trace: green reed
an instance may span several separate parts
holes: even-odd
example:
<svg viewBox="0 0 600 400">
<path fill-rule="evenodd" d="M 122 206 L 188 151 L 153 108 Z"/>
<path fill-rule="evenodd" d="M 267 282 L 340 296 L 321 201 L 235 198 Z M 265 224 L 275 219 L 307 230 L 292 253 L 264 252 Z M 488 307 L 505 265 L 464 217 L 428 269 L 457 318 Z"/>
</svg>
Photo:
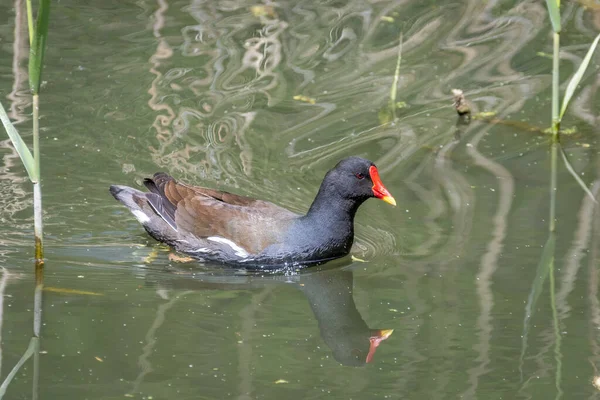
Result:
<svg viewBox="0 0 600 400">
<path fill-rule="evenodd" d="M 12 123 L 2 105 L 0 103 L 0 119 L 23 163 L 33 187 L 34 213 L 35 259 L 35 278 L 33 329 L 33 335 L 27 350 L 0 386 L 0 399 L 3 397 L 10 383 L 20 368 L 33 355 L 33 382 L 32 399 L 38 399 L 40 333 L 42 322 L 42 301 L 43 279 L 43 234 L 40 153 L 39 128 L 39 95 L 45 50 L 48 33 L 50 0 L 39 0 L 35 25 L 33 21 L 33 11 L 31 0 L 26 0 L 30 50 L 28 72 L 29 70 L 29 86 L 32 94 L 33 112 L 33 154 Z"/>
<path fill-rule="evenodd" d="M 32 31 L 32 23 L 28 23 L 30 42 L 29 71 L 29 84 L 33 97 L 33 144 L 35 167 L 37 174 L 37 180 L 33 181 L 34 195 L 34 217 L 35 255 L 37 262 L 43 263 L 43 235 L 42 212 L 42 204 L 40 174 L 39 124 L 39 92 L 46 44 L 48 33 L 48 29 L 50 5 L 50 0 L 40 0 L 37 14 L 35 30 Z M 27 0 L 28 21 L 32 21 L 31 0 Z"/>
<path fill-rule="evenodd" d="M 554 255 L 556 239 L 556 205 L 558 154 L 560 153 L 568 171 L 591 199 L 596 202 L 593 195 L 571 165 L 560 143 L 560 128 L 562 120 L 570 101 L 586 70 L 600 38 L 600 34 L 595 38 L 582 62 L 568 84 L 562 102 L 559 101 L 559 74 L 561 22 L 560 15 L 560 0 L 546 0 L 547 7 L 553 31 L 552 88 L 551 156 L 550 187 L 549 235 L 543 251 L 525 310 L 522 348 L 519 368 L 523 379 L 523 365 L 527 344 L 527 335 L 529 331 L 531 318 L 547 277 L 550 283 L 550 299 L 555 340 L 554 341 L 554 349 L 556 364 L 555 378 L 556 392 L 555 399 L 560 399 L 563 394 L 561 383 L 562 376 L 561 372 L 562 366 L 561 337 L 555 299 Z"/>
<path fill-rule="evenodd" d="M 27 171 L 33 185 L 34 207 L 35 258 L 38 264 L 43 264 L 43 238 L 42 215 L 42 204 L 40 175 L 39 120 L 39 94 L 45 49 L 48 33 L 48 29 L 50 5 L 50 0 L 40 0 L 34 26 L 31 0 L 27 0 L 27 12 L 30 48 L 29 65 L 29 84 L 33 99 L 33 155 L 9 119 L 3 107 L 0 104 L 0 118 L 9 136 Z"/>
<path fill-rule="evenodd" d="M 560 12 L 560 0 L 546 0 L 547 7 L 553 30 L 552 97 L 552 119 L 551 132 L 552 136 L 551 147 L 551 174 L 550 197 L 550 213 L 549 230 L 554 232 L 556 228 L 556 218 L 555 213 L 556 209 L 557 173 L 557 168 L 558 150 L 560 149 L 561 155 L 567 169 L 584 191 L 595 201 L 597 201 L 571 165 L 566 155 L 560 146 L 560 127 L 562 119 L 573 95 L 577 87 L 581 81 L 590 61 L 600 39 L 600 34 L 596 36 L 582 62 L 570 81 L 567 87 L 561 104 L 559 101 L 559 82 L 560 40 L 561 27 Z"/>
</svg>

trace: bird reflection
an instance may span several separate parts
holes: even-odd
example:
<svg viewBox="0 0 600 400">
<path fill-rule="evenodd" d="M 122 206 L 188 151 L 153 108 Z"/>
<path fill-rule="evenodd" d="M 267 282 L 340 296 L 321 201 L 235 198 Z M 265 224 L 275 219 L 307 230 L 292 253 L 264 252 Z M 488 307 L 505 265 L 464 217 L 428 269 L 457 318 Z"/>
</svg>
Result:
<svg viewBox="0 0 600 400">
<path fill-rule="evenodd" d="M 357 309 L 353 296 L 353 271 L 346 268 L 342 269 L 336 268 L 290 276 L 273 275 L 275 276 L 229 275 L 211 276 L 192 273 L 188 271 L 178 271 L 174 273 L 148 276 L 148 281 L 159 286 L 159 293 L 165 296 L 170 289 L 178 290 L 233 290 L 261 288 L 272 284 L 293 283 L 306 297 L 317 321 L 322 339 L 331 350 L 335 359 L 342 364 L 348 366 L 362 366 L 373 361 L 377 347 L 392 334 L 393 329 L 370 329 Z"/>
<path fill-rule="evenodd" d="M 353 272 L 349 270 L 341 270 L 337 269 L 301 276 L 300 288 L 305 295 L 318 322 L 321 336 L 324 341 L 331 350 L 335 359 L 342 364 L 352 366 L 361 366 L 372 361 L 375 351 L 381 342 L 389 337 L 393 331 L 392 329 L 370 329 L 363 319 L 356 306 L 353 297 Z"/>
</svg>

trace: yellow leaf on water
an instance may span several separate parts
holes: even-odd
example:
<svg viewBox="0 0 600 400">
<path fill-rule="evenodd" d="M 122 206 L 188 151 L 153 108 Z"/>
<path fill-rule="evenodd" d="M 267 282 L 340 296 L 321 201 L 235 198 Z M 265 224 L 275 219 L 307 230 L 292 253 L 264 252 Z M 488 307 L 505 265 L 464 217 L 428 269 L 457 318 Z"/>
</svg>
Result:
<svg viewBox="0 0 600 400">
<path fill-rule="evenodd" d="M 277 16 L 275 10 L 272 6 L 262 5 L 256 5 L 251 7 L 250 6 L 250 11 L 255 17 L 259 17 L 264 16 L 273 18 Z"/>
<path fill-rule="evenodd" d="M 159 251 L 155 246 L 148 255 L 144 258 L 143 262 L 146 264 L 151 264 L 157 257 L 159 253 Z"/>
<path fill-rule="evenodd" d="M 65 288 L 49 287 L 44 287 L 44 291 L 57 293 L 64 294 L 88 295 L 93 296 L 103 296 L 103 294 L 89 291 L 85 291 L 81 290 Z"/>
<path fill-rule="evenodd" d="M 543 52 L 539 51 L 541 52 L 537 52 L 536 55 L 544 58 L 553 59 L 553 58 L 552 54 L 547 53 Z"/>
<path fill-rule="evenodd" d="M 488 112 L 480 112 L 474 115 L 474 119 L 482 119 L 491 118 L 496 116 L 496 112 L 490 111 Z"/>
<path fill-rule="evenodd" d="M 358 262 L 363 262 L 363 263 L 367 261 L 364 260 L 354 256 L 353 254 L 351 257 L 352 262 L 353 261 Z"/>
<path fill-rule="evenodd" d="M 95 359 L 100 362 L 101 362 L 105 361 L 101 358 L 97 356 L 96 355 Z"/>
<path fill-rule="evenodd" d="M 182 263 L 185 263 L 193 261 L 194 259 L 190 257 L 184 256 L 183 257 L 175 254 L 173 253 L 169 253 L 168 259 L 171 261 Z"/>
<path fill-rule="evenodd" d="M 275 381 L 275 384 L 282 384 L 289 383 L 288 381 L 283 379 L 278 379 L 280 380 Z"/>
<path fill-rule="evenodd" d="M 295 100 L 305 102 L 311 104 L 315 104 L 316 102 L 316 100 L 307 96 L 301 95 L 296 95 L 292 97 Z"/>
</svg>

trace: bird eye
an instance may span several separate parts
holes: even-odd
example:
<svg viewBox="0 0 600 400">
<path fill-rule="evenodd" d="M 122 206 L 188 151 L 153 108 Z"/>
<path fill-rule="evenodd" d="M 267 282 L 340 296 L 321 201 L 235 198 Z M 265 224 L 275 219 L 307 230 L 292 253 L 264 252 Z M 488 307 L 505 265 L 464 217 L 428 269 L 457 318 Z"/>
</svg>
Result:
<svg viewBox="0 0 600 400">
<path fill-rule="evenodd" d="M 365 176 L 361 173 L 356 173 L 355 175 L 357 179 L 361 180 L 365 178 Z"/>
</svg>

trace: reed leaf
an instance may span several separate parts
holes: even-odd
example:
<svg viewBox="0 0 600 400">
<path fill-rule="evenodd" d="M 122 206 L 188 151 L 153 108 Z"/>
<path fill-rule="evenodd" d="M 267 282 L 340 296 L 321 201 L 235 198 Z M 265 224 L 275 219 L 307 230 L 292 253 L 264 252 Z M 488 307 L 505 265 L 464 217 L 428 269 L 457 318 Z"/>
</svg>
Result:
<svg viewBox="0 0 600 400">
<path fill-rule="evenodd" d="M 521 373 L 521 380 L 523 380 L 523 366 L 526 353 L 528 336 L 530 329 L 530 324 L 533 317 L 537 302 L 543 290 L 543 286 L 550 271 L 553 267 L 556 236 L 554 232 L 550 232 L 541 257 L 537 267 L 535 278 L 529 294 L 525 309 L 525 315 L 523 323 L 522 342 L 519 369 Z"/>
<path fill-rule="evenodd" d="M 30 47 L 29 68 L 29 79 L 30 89 L 33 95 L 38 94 L 40 86 L 43 63 L 48 32 L 50 5 L 50 0 L 40 0 L 36 20 L 36 26 L 32 42 Z"/>
<path fill-rule="evenodd" d="M 560 0 L 546 0 L 548 11 L 554 32 L 558 34 L 561 30 L 560 11 Z"/>
<path fill-rule="evenodd" d="M 22 161 L 32 182 L 36 182 L 38 179 L 38 175 L 35 166 L 34 159 L 31 152 L 10 120 L 6 112 L 1 103 L 0 104 L 0 117 L 6 131 Z"/>
<path fill-rule="evenodd" d="M 597 204 L 597 202 L 594 196 L 585 183 L 580 177 L 574 169 L 569 161 L 565 152 L 563 148 L 559 144 L 560 152 L 566 167 L 569 172 L 580 186 L 591 199 Z"/>
<path fill-rule="evenodd" d="M 0 386 L 0 400 L 3 398 L 9 385 L 19 370 L 28 359 L 33 355 L 36 350 L 39 350 L 39 338 L 32 337 L 26 350 L 24 354 L 10 372 Z"/>
<path fill-rule="evenodd" d="M 587 53 L 576 72 L 571 79 L 567 87 L 562 104 L 559 118 L 562 119 L 563 116 L 574 93 L 582 78 L 591 60 L 591 58 L 597 46 L 600 39 L 600 34 L 598 34 L 589 49 Z"/>
</svg>

